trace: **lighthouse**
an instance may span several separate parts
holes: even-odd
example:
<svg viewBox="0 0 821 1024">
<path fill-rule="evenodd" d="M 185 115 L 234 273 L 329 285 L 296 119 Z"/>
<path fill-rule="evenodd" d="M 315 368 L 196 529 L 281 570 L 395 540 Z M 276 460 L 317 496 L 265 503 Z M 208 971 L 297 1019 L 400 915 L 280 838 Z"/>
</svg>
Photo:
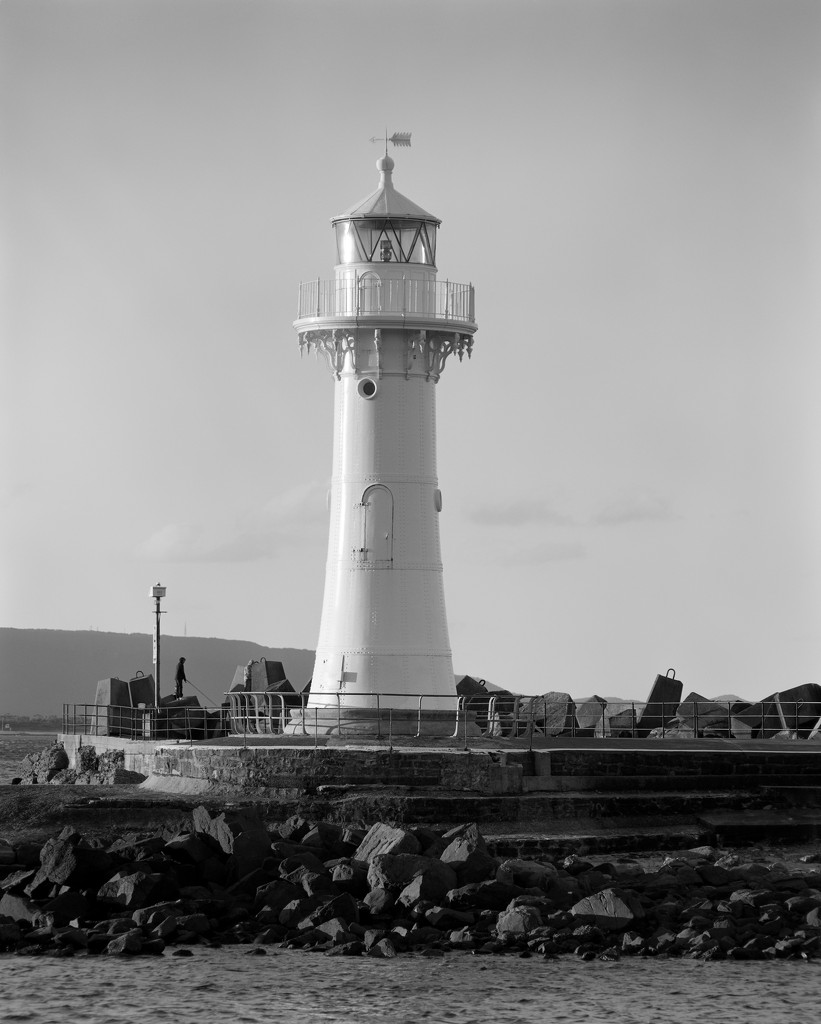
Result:
<svg viewBox="0 0 821 1024">
<path fill-rule="evenodd" d="M 436 467 L 436 386 L 449 358 L 470 356 L 476 329 L 473 286 L 437 280 L 437 236 L 441 221 L 398 192 L 393 185 L 394 160 L 387 153 L 376 162 L 380 178 L 375 192 L 331 220 L 336 242 L 334 277 L 300 284 L 297 330 L 301 351 L 314 351 L 326 360 L 334 381 L 333 471 L 328 500 L 330 519 L 323 607 L 310 696 L 305 713 L 295 712 L 287 731 L 385 733 L 387 718 L 394 733 L 444 734 L 453 731 L 457 701 L 446 617 L 439 526 L 443 502 Z"/>
</svg>

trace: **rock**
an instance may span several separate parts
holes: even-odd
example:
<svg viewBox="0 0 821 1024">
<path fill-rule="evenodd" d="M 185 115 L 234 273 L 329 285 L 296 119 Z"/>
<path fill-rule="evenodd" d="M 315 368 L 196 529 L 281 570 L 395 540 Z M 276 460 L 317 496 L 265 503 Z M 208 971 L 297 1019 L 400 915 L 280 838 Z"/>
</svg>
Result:
<svg viewBox="0 0 821 1024">
<path fill-rule="evenodd" d="M 440 872 L 430 870 L 415 876 L 402 890 L 398 896 L 396 901 L 399 905 L 409 909 L 420 901 L 437 901 L 443 899 L 452 887 L 453 878 L 443 878 Z"/>
<path fill-rule="evenodd" d="M 471 911 L 462 911 L 452 908 L 435 905 L 425 910 L 424 917 L 428 924 L 440 930 L 446 930 L 462 928 L 474 925 L 477 916 Z"/>
<path fill-rule="evenodd" d="M 371 863 L 378 855 L 418 854 L 420 850 L 420 844 L 414 835 L 410 832 L 381 823 L 376 823 L 370 829 L 353 855 L 353 860 Z"/>
<path fill-rule="evenodd" d="M 295 885 L 283 880 L 276 880 L 257 888 L 254 900 L 255 907 L 265 907 L 277 913 L 290 902 L 304 898 L 304 889 L 300 886 Z"/>
<path fill-rule="evenodd" d="M 379 917 L 387 916 L 391 914 L 395 905 L 395 896 L 388 890 L 378 887 L 369 891 L 365 896 L 363 901 L 373 917 Z"/>
<path fill-rule="evenodd" d="M 201 864 L 214 856 L 214 848 L 222 849 L 210 836 L 193 833 L 181 833 L 166 843 L 163 849 L 166 854 L 176 860 L 194 864 Z"/>
<path fill-rule="evenodd" d="M 139 954 L 142 950 L 143 946 L 143 937 L 141 931 L 137 929 L 133 929 L 117 936 L 108 943 L 105 949 L 106 955 L 114 956 L 133 955 Z"/>
<path fill-rule="evenodd" d="M 336 864 L 332 872 L 332 881 L 341 890 L 364 896 L 368 889 L 367 872 L 363 867 L 350 863 Z"/>
<path fill-rule="evenodd" d="M 459 909 L 475 909 L 504 910 L 514 898 L 523 894 L 524 890 L 520 886 L 511 885 L 493 880 L 471 884 L 450 890 L 446 895 L 445 905 Z"/>
<path fill-rule="evenodd" d="M 293 843 L 299 843 L 304 836 L 311 830 L 311 824 L 307 820 L 297 815 L 289 818 L 277 827 L 277 831 L 282 838 Z"/>
<path fill-rule="evenodd" d="M 418 875 L 425 876 L 428 889 L 437 891 L 437 895 L 426 897 L 437 899 L 458 884 L 457 874 L 450 866 L 440 861 L 413 854 L 377 854 L 371 860 L 367 876 L 367 881 L 370 888 L 383 888 L 397 894 Z"/>
<path fill-rule="evenodd" d="M 542 914 L 533 906 L 515 906 L 508 910 L 503 910 L 496 922 L 496 933 L 502 940 L 510 937 L 520 938 L 533 930 L 542 926 Z"/>
<path fill-rule="evenodd" d="M 0 901 L 0 917 L 4 916 L 16 922 L 35 923 L 42 913 L 40 907 L 31 900 L 21 896 L 5 893 Z"/>
<path fill-rule="evenodd" d="M 379 940 L 367 949 L 366 955 L 378 958 L 394 958 L 398 955 L 396 949 L 390 939 L 386 937 Z"/>
<path fill-rule="evenodd" d="M 155 873 L 148 874 L 140 871 L 127 874 L 119 873 L 101 886 L 97 893 L 97 899 L 104 903 L 117 904 L 130 909 L 135 909 L 159 901 L 164 897 L 174 898 L 177 894 L 168 890 L 174 888 L 166 876 Z"/>
<path fill-rule="evenodd" d="M 271 856 L 271 844 L 269 835 L 265 829 L 255 827 L 233 836 L 232 851 L 227 863 L 227 867 L 234 877 L 239 879 L 262 867 L 267 858 Z"/>
<path fill-rule="evenodd" d="M 89 943 L 89 939 L 87 931 L 78 927 L 68 926 L 54 930 L 54 937 L 56 945 L 76 949 L 83 949 L 88 948 Z"/>
<path fill-rule="evenodd" d="M 338 945 L 354 941 L 354 937 L 349 930 L 347 923 L 337 916 L 316 925 L 316 930 L 321 933 L 328 936 L 334 944 Z"/>
<path fill-rule="evenodd" d="M 519 886 L 525 888 L 537 887 L 547 890 L 552 882 L 558 875 L 555 865 L 517 859 L 509 859 L 502 862 L 498 867 L 496 873 L 496 880 L 505 884 Z"/>
<path fill-rule="evenodd" d="M 69 759 L 62 743 L 56 742 L 41 752 L 27 755 L 22 761 L 20 771 L 21 785 L 44 784 L 49 783 L 57 773 L 69 767 Z"/>
<path fill-rule="evenodd" d="M 50 839 L 42 847 L 40 857 L 41 865 L 31 885 L 32 890 L 45 881 L 58 885 L 68 885 L 78 887 L 86 887 L 100 884 L 112 866 L 111 857 L 103 850 L 92 848 L 79 842 L 59 839 Z"/>
<path fill-rule="evenodd" d="M 619 896 L 614 889 L 605 889 L 581 900 L 572 907 L 570 911 L 579 921 L 592 923 L 603 930 L 615 931 L 625 929 L 635 920 L 644 916 L 644 912 L 639 902 L 634 898 Z"/>
<path fill-rule="evenodd" d="M 320 893 L 330 893 L 336 896 L 341 892 L 326 874 L 321 874 L 313 872 L 309 872 L 302 876 L 301 883 L 302 887 L 308 896 Z"/>
<path fill-rule="evenodd" d="M 270 853 L 271 839 L 257 811 L 249 809 L 226 811 L 213 818 L 204 806 L 198 806 L 192 813 L 194 832 L 208 835 L 215 839 L 223 851 L 228 854 L 233 854 L 236 838 L 240 835 L 255 834 L 266 843 Z"/>
<path fill-rule="evenodd" d="M 365 951 L 363 945 L 360 941 L 356 940 L 332 947 L 324 952 L 326 956 L 359 956 Z"/>
<path fill-rule="evenodd" d="M 472 825 L 460 835 L 453 839 L 441 854 L 440 860 L 455 870 L 460 884 L 464 885 L 483 880 L 496 872 L 498 862 L 487 853 L 486 845 L 476 826 Z"/>
<path fill-rule="evenodd" d="M 285 858 L 280 862 L 278 870 L 281 877 L 286 877 L 292 875 L 301 868 L 319 874 L 323 873 L 328 875 L 328 871 L 324 863 L 315 853 L 309 850 L 305 850 L 301 852 Z"/>
<path fill-rule="evenodd" d="M 22 931 L 18 923 L 6 920 L 7 921 L 0 921 L 0 949 L 8 949 L 21 941 L 22 935 Z"/>
<path fill-rule="evenodd" d="M 90 912 L 90 905 L 88 899 L 80 892 L 73 890 L 66 890 L 44 904 L 43 911 L 54 915 L 56 921 L 65 925 L 73 919 L 86 918 Z"/>
</svg>

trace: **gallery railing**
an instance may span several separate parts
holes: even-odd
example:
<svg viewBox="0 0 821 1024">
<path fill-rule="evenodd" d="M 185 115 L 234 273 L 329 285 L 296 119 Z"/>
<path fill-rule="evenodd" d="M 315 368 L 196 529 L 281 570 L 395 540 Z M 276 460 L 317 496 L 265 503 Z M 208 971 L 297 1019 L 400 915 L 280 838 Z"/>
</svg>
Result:
<svg viewBox="0 0 821 1024">
<path fill-rule="evenodd" d="M 297 320 L 320 318 L 356 318 L 389 314 L 408 319 L 430 319 L 475 324 L 475 298 L 473 285 L 447 281 L 434 281 L 409 278 L 380 280 L 371 273 L 342 280 L 313 280 L 300 283 Z"/>
</svg>

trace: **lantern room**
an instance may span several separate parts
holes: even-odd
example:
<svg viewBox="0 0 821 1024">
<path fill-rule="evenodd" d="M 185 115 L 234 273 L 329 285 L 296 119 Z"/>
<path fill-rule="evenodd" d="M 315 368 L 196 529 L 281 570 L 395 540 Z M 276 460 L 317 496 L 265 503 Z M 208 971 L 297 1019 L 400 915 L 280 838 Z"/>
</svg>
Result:
<svg viewBox="0 0 821 1024">
<path fill-rule="evenodd" d="M 350 209 L 331 220 L 336 232 L 338 265 L 390 263 L 423 265 L 435 270 L 436 234 L 441 221 L 396 191 L 392 183 L 393 159 L 386 155 L 376 162 L 380 177 L 379 187 L 373 193 Z"/>
</svg>

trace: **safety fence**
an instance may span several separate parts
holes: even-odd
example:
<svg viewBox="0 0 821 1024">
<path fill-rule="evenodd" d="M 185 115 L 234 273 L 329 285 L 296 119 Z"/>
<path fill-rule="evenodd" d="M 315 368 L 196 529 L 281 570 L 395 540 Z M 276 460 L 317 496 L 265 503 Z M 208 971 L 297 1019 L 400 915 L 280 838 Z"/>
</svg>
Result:
<svg viewBox="0 0 821 1024">
<path fill-rule="evenodd" d="M 439 737 L 468 748 L 477 739 L 518 741 L 532 747 L 557 736 L 617 739 L 699 739 L 722 738 L 749 739 L 813 739 L 821 734 L 821 702 L 788 702 L 772 699 L 754 704 L 736 701 L 640 702 L 559 701 L 506 694 L 471 695 L 448 698 L 431 694 L 356 694 L 348 690 L 317 695 L 312 705 L 310 694 L 242 691 L 228 692 L 221 708 L 205 708 L 198 706 L 125 707 L 69 704 L 63 706 L 63 733 L 151 740 L 179 739 L 204 740 L 230 736 L 247 738 L 282 735 L 318 737 L 328 735 L 384 739 Z"/>
<path fill-rule="evenodd" d="M 116 737 L 133 740 L 169 740 L 174 739 L 203 740 L 226 736 L 231 733 L 227 707 L 205 708 L 199 706 L 143 707 L 124 707 L 107 705 L 63 704 L 63 733 L 72 735 Z"/>
</svg>

